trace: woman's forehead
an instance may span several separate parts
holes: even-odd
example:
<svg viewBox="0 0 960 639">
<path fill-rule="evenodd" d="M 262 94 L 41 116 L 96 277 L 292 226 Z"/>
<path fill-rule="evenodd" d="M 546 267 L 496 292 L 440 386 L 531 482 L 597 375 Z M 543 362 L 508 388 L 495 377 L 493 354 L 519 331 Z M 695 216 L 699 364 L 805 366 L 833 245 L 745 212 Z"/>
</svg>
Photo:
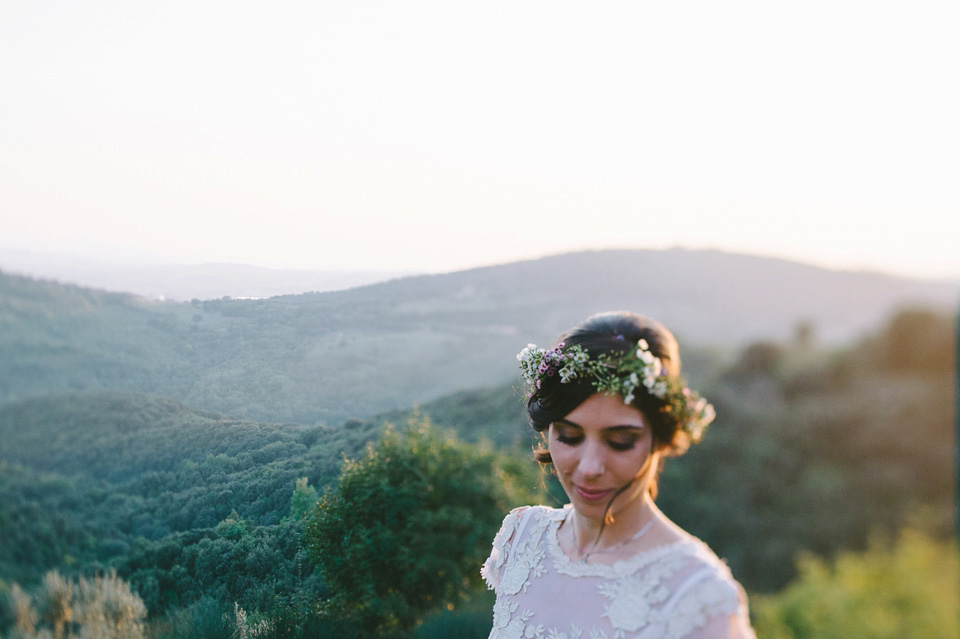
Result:
<svg viewBox="0 0 960 639">
<path fill-rule="evenodd" d="M 606 428 L 623 426 L 630 427 L 643 427 L 647 425 L 647 421 L 641 411 L 632 405 L 624 403 L 623 398 L 617 395 L 608 395 L 597 393 L 588 398 L 564 417 L 565 421 L 582 428 Z"/>
</svg>

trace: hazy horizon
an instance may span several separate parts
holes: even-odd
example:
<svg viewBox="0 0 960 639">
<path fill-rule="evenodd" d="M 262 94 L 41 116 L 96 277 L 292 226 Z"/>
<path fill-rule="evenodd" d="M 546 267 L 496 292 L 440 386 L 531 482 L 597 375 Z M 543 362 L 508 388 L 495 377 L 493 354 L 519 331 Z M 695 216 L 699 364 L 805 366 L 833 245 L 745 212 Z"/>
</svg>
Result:
<svg viewBox="0 0 960 639">
<path fill-rule="evenodd" d="M 785 261 L 829 271 L 856 273 L 869 273 L 910 280 L 960 282 L 960 272 L 956 275 L 932 276 L 902 272 L 872 266 L 850 267 L 818 263 L 813 260 L 710 247 L 687 247 L 678 245 L 659 247 L 640 247 L 614 246 L 578 249 L 522 256 L 497 262 L 483 262 L 459 268 L 436 270 L 419 270 L 293 266 L 265 262 L 234 260 L 207 260 L 200 257 L 173 256 L 127 251 L 121 248 L 114 252 L 89 253 L 14 247 L 6 246 L 0 241 L 0 270 L 15 271 L 19 269 L 29 275 L 30 264 L 41 264 L 47 258 L 59 259 L 64 263 L 84 264 L 93 267 L 128 266 L 147 268 L 208 267 L 226 266 L 245 267 L 280 272 L 364 274 L 383 274 L 387 277 L 398 277 L 422 275 L 437 275 L 554 257 L 585 252 L 622 251 L 701 251 Z"/>
</svg>

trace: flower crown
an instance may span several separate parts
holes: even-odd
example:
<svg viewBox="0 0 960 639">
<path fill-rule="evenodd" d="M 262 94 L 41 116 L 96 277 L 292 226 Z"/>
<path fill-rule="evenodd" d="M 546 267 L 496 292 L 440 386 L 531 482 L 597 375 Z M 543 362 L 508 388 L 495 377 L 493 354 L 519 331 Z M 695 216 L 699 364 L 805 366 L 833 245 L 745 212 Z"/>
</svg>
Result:
<svg viewBox="0 0 960 639">
<path fill-rule="evenodd" d="M 564 342 L 559 342 L 555 348 L 546 350 L 529 343 L 517 356 L 521 375 L 528 385 L 528 398 L 540 389 L 544 380 L 549 377 L 558 376 L 562 384 L 581 378 L 592 379 L 596 390 L 605 394 L 623 396 L 625 404 L 632 404 L 638 388 L 642 386 L 648 393 L 664 401 L 661 412 L 671 413 L 682 429 L 688 432 L 693 442 L 698 442 L 707 426 L 713 421 L 715 414 L 714 407 L 686 386 L 682 378 L 669 376 L 660 359 L 653 355 L 646 340 L 640 339 L 635 348 L 622 353 L 606 353 L 593 357 L 577 344 L 567 348 Z"/>
</svg>

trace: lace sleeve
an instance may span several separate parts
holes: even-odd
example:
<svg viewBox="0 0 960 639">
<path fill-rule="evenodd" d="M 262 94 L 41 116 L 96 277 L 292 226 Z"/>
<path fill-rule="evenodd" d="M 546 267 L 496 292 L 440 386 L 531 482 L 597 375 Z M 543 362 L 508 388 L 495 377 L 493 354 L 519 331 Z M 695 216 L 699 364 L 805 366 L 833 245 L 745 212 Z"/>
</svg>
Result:
<svg viewBox="0 0 960 639">
<path fill-rule="evenodd" d="M 666 636 L 672 639 L 757 639 L 750 625 L 745 592 L 736 581 L 718 574 L 714 574 L 691 585 L 672 608 L 667 620 Z"/>
<path fill-rule="evenodd" d="M 496 590 L 499 585 L 504 565 L 514 541 L 514 537 L 521 519 L 521 514 L 528 508 L 522 507 L 513 510 L 506 516 L 499 531 L 495 536 L 491 553 L 481 568 L 481 574 L 486 582 L 489 589 Z"/>
</svg>

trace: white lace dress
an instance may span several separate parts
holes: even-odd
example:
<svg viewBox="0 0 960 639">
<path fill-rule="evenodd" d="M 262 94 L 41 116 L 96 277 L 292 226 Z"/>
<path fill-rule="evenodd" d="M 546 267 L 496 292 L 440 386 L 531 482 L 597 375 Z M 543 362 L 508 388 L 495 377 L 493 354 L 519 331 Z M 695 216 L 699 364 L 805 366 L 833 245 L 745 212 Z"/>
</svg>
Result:
<svg viewBox="0 0 960 639">
<path fill-rule="evenodd" d="M 494 541 L 493 550 L 481 571 L 490 588 L 497 591 L 491 639 L 755 639 L 748 617 L 745 595 L 725 564 L 700 540 L 681 541 L 638 553 L 613 564 L 581 564 L 570 559 L 559 547 L 556 534 L 568 510 L 536 506 L 514 510 L 508 515 Z"/>
</svg>

